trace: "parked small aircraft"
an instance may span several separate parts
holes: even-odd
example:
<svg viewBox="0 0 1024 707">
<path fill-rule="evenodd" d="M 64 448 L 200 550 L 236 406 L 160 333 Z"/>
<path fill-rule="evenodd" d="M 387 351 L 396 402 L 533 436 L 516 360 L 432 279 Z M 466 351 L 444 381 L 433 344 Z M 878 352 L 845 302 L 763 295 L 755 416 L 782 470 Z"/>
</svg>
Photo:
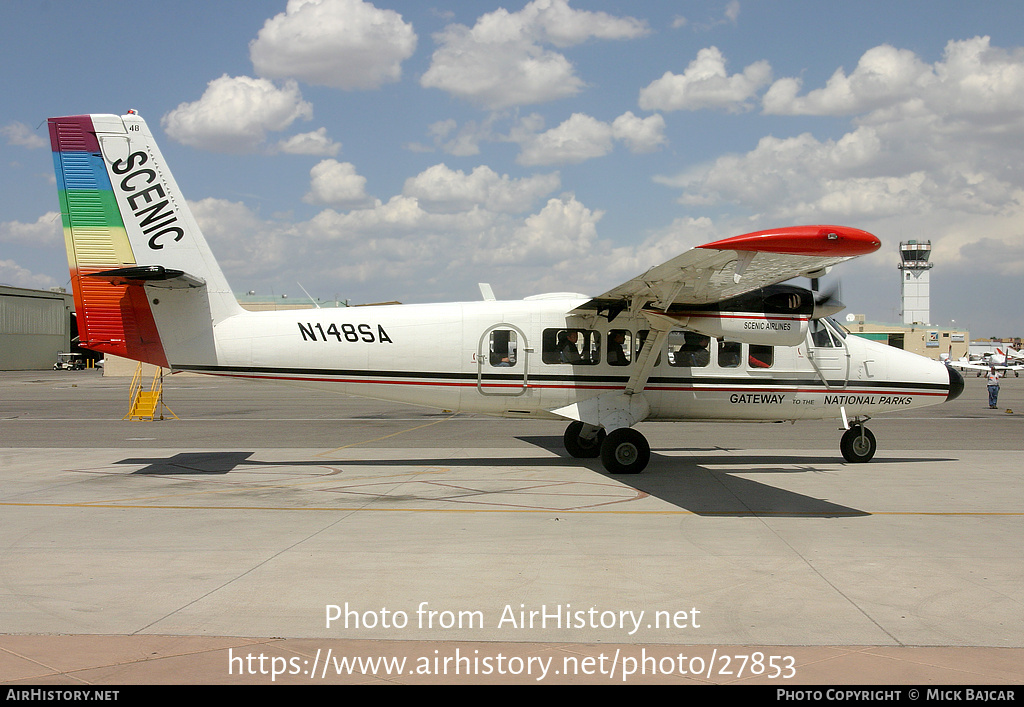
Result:
<svg viewBox="0 0 1024 707">
<path fill-rule="evenodd" d="M 996 348 L 994 352 L 989 351 L 977 356 L 962 357 L 955 361 L 948 361 L 947 364 L 963 371 L 975 371 L 978 378 L 985 375 L 994 367 L 996 371 L 1005 375 L 1012 371 L 1017 378 L 1024 369 L 1024 357 L 1021 353 L 1009 347 L 1005 352 L 1000 348 Z"/>
<path fill-rule="evenodd" d="M 82 347 L 183 371 L 294 383 L 379 399 L 511 417 L 567 420 L 564 447 L 573 457 L 599 457 L 611 473 L 638 473 L 649 463 L 650 445 L 634 425 L 645 420 L 759 420 L 842 419 L 845 430 L 839 446 L 846 460 L 865 463 L 876 453 L 876 440 L 864 424 L 873 414 L 939 403 L 957 397 L 964 389 L 961 374 L 937 362 L 849 334 L 828 317 L 843 307 L 829 298 L 784 282 L 799 276 L 817 278 L 837 263 L 876 250 L 881 242 L 868 232 L 839 226 L 798 226 L 741 235 L 694 248 L 595 298 L 569 293 L 539 295 L 522 300 L 408 305 L 264 312 L 243 312 L 209 249 L 143 118 L 131 111 L 126 115 L 84 115 L 48 120 Z"/>
</svg>

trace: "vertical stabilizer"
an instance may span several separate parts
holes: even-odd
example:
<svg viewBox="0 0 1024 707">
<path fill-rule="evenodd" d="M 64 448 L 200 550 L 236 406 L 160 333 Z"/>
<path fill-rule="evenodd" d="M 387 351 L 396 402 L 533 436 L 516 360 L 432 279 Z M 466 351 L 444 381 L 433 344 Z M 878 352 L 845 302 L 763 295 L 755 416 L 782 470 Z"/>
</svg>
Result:
<svg viewBox="0 0 1024 707">
<path fill-rule="evenodd" d="M 66 245 L 82 346 L 96 350 L 165 366 L 177 363 L 211 362 L 215 357 L 213 325 L 241 311 L 165 162 L 143 118 L 133 113 L 123 116 L 91 115 L 50 118 L 49 127 Z"/>
</svg>

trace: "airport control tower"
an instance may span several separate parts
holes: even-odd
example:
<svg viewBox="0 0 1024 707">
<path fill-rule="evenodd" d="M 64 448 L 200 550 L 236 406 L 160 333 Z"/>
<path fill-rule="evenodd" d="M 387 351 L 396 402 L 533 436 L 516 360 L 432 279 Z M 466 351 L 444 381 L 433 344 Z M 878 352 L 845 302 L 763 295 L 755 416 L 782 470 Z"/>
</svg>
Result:
<svg viewBox="0 0 1024 707">
<path fill-rule="evenodd" d="M 914 240 L 900 243 L 901 262 L 898 266 L 901 272 L 901 286 L 902 320 L 904 324 L 930 324 L 929 270 L 934 266 L 929 260 L 931 249 L 930 241 L 921 242 Z"/>
</svg>

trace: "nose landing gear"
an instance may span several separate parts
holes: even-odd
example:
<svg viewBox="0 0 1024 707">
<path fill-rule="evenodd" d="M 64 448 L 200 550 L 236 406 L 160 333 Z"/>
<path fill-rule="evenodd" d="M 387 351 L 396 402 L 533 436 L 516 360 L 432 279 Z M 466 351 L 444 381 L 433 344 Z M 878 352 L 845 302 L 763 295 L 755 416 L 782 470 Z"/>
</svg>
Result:
<svg viewBox="0 0 1024 707">
<path fill-rule="evenodd" d="M 874 435 L 862 424 L 854 424 L 841 436 L 840 449 L 843 456 L 849 463 L 862 463 L 870 461 L 876 452 L 877 444 Z"/>
</svg>

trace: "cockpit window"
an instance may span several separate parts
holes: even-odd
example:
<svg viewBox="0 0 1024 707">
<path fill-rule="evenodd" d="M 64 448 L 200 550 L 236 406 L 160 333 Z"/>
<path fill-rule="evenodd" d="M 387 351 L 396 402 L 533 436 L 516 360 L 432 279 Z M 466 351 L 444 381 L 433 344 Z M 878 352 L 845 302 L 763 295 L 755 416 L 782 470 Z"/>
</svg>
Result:
<svg viewBox="0 0 1024 707">
<path fill-rule="evenodd" d="M 836 340 L 833 336 L 831 328 L 826 325 L 823 320 L 811 320 L 809 324 L 809 331 L 813 345 L 818 348 L 836 348 L 842 346 L 841 342 Z"/>
<path fill-rule="evenodd" d="M 834 318 L 828 317 L 827 321 L 833 331 L 833 335 L 837 335 L 841 339 L 845 339 L 848 333 L 849 333 L 845 326 L 836 321 Z"/>
</svg>

